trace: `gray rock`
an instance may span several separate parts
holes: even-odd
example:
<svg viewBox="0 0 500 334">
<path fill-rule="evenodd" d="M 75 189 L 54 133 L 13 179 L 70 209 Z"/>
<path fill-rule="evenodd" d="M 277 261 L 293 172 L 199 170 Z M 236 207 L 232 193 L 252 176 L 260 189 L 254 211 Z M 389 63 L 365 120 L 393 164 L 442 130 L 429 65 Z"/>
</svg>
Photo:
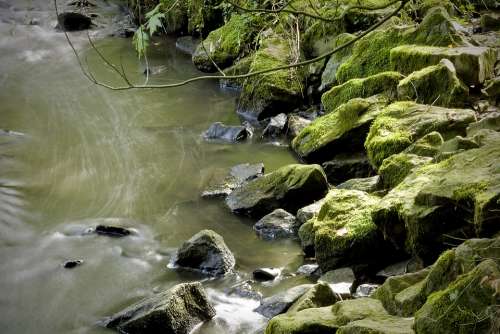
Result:
<svg viewBox="0 0 500 334">
<path fill-rule="evenodd" d="M 287 125 L 288 131 L 287 133 L 290 138 L 295 138 L 300 132 L 303 129 L 309 125 L 312 121 L 306 118 L 298 116 L 299 115 L 290 115 L 288 119 L 288 123 Z"/>
<path fill-rule="evenodd" d="M 227 292 L 228 295 L 235 295 L 244 298 L 252 299 L 261 301 L 260 300 L 262 299 L 262 295 L 261 293 L 254 290 L 248 281 L 241 283 L 231 287 Z"/>
<path fill-rule="evenodd" d="M 208 130 L 204 132 L 203 137 L 207 140 L 216 140 L 228 142 L 233 142 L 231 143 L 242 141 L 249 137 L 250 137 L 250 133 L 245 126 L 227 126 L 220 122 L 216 122 L 211 125 Z"/>
<path fill-rule="evenodd" d="M 319 275 L 320 271 L 319 266 L 318 264 L 307 264 L 303 265 L 298 268 L 296 273 L 300 275 L 313 276 Z"/>
<path fill-rule="evenodd" d="M 355 155 L 343 156 L 338 156 L 333 160 L 325 162 L 322 165 L 329 182 L 336 185 L 350 179 L 370 177 L 370 176 L 375 175 L 373 169 L 365 155 L 361 154 L 353 154 Z"/>
<path fill-rule="evenodd" d="M 355 280 L 355 275 L 351 268 L 341 268 L 329 271 L 322 275 L 318 280 L 318 282 L 324 282 L 329 284 L 331 289 L 337 294 L 343 298 L 347 298 L 351 297 L 351 290 Z"/>
<path fill-rule="evenodd" d="M 282 209 L 277 209 L 260 219 L 254 226 L 253 229 L 256 231 L 257 235 L 264 239 L 269 240 L 292 237 L 294 234 L 293 228 L 295 224 L 295 218 L 293 215 Z"/>
<path fill-rule="evenodd" d="M 321 282 L 316 284 L 312 287 L 304 294 L 288 309 L 287 314 L 292 314 L 308 308 L 316 308 L 323 307 L 335 304 L 339 299 L 339 295 L 335 293 L 327 283 Z"/>
<path fill-rule="evenodd" d="M 411 259 L 407 260 L 392 264 L 377 272 L 376 276 L 386 279 L 393 276 L 398 276 L 403 275 L 409 273 L 415 272 L 421 269 L 419 264 L 416 260 Z"/>
<path fill-rule="evenodd" d="M 205 198 L 224 197 L 228 195 L 235 189 L 244 183 L 263 175 L 264 171 L 264 164 L 262 163 L 252 164 L 247 163 L 234 166 L 230 169 L 227 175 L 216 178 L 210 182 L 207 188 L 202 192 L 201 196 Z"/>
<path fill-rule="evenodd" d="M 310 289 L 314 285 L 310 284 L 303 284 L 287 290 L 283 292 L 264 299 L 261 301 L 261 305 L 254 310 L 256 312 L 268 318 L 271 318 L 279 314 L 286 312 L 290 306 Z"/>
<path fill-rule="evenodd" d="M 65 31 L 76 31 L 89 29 L 92 23 L 91 18 L 87 16 L 80 13 L 74 12 L 64 12 L 60 13 L 57 19 L 59 28 Z"/>
<path fill-rule="evenodd" d="M 297 212 L 296 219 L 296 229 L 297 229 L 306 222 L 313 217 L 318 214 L 324 201 L 323 200 L 319 200 L 298 210 Z"/>
<path fill-rule="evenodd" d="M 278 137 L 284 133 L 286 127 L 287 121 L 287 115 L 283 113 L 281 113 L 273 117 L 271 117 L 269 122 L 263 131 L 262 137 L 271 137 L 273 138 Z"/>
<path fill-rule="evenodd" d="M 280 269 L 276 268 L 259 268 L 253 271 L 253 278 L 259 281 L 271 281 L 273 280 L 280 275 L 281 271 Z"/>
<path fill-rule="evenodd" d="M 379 286 L 380 285 L 374 284 L 362 284 L 358 286 L 354 295 L 355 299 L 356 298 L 370 297 Z"/>
<path fill-rule="evenodd" d="M 216 313 L 214 308 L 209 302 L 200 282 L 179 284 L 170 289 L 152 297 L 139 302 L 112 316 L 104 322 L 105 327 L 116 329 L 121 333 L 136 334 L 160 333 L 177 334 L 188 334 L 197 323 L 207 321 L 214 317 Z"/>
<path fill-rule="evenodd" d="M 235 258 L 224 242 L 223 238 L 212 230 L 202 230 L 196 234 L 187 241 L 179 248 L 175 262 L 176 265 L 201 271 L 209 275 L 214 276 L 224 275 L 232 270 L 235 264 Z"/>
</svg>

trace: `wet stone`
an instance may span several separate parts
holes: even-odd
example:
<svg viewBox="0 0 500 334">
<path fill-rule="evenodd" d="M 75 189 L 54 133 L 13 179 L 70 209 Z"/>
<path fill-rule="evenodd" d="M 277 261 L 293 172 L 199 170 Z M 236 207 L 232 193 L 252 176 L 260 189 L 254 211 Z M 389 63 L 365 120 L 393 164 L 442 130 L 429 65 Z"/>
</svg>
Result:
<svg viewBox="0 0 500 334">
<path fill-rule="evenodd" d="M 79 13 L 73 12 L 65 12 L 59 14 L 58 19 L 58 27 L 65 31 L 76 31 L 89 29 L 92 23 L 91 18 L 85 15 Z"/>
<path fill-rule="evenodd" d="M 83 264 L 84 262 L 84 261 L 79 259 L 77 260 L 69 260 L 63 263 L 63 267 L 66 269 L 72 269 Z"/>
<path fill-rule="evenodd" d="M 276 268 L 260 268 L 253 271 L 253 278 L 259 281 L 271 281 L 278 277 L 280 275 L 281 271 L 280 269 Z"/>
<path fill-rule="evenodd" d="M 131 234 L 131 231 L 123 227 L 104 225 L 100 225 L 96 226 L 95 231 L 96 234 L 111 237 L 117 237 L 115 238 L 123 237 L 127 236 Z"/>
<path fill-rule="evenodd" d="M 215 140 L 233 143 L 242 141 L 246 139 L 251 136 L 251 132 L 244 126 L 230 126 L 226 125 L 221 122 L 214 123 L 204 132 L 203 137 L 207 140 Z"/>
</svg>

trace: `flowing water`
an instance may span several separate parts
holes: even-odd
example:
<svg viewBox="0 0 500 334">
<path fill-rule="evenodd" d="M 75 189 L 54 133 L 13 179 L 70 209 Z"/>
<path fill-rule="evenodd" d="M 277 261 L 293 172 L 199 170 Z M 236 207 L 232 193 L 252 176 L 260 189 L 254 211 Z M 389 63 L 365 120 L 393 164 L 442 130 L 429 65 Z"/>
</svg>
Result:
<svg viewBox="0 0 500 334">
<path fill-rule="evenodd" d="M 259 302 L 227 294 L 231 287 L 250 279 L 252 270 L 264 266 L 280 267 L 292 273 L 302 262 L 301 252 L 296 241 L 265 242 L 256 237 L 252 229 L 252 221 L 232 215 L 220 200 L 202 200 L 199 195 L 205 183 L 216 170 L 245 162 L 264 162 L 267 172 L 294 161 L 288 149 L 255 139 L 239 145 L 205 143 L 200 135 L 211 123 L 218 121 L 238 125 L 234 92 L 221 90 L 215 82 L 204 82 L 169 90 L 146 90 L 112 91 L 95 85 L 84 78 L 63 34 L 56 31 L 52 0 L 0 0 L 0 128 L 7 131 L 0 131 L 0 327 L 2 333 L 93 333 L 110 332 L 95 325 L 103 318 L 138 300 L 182 282 L 202 279 L 218 314 L 214 320 L 196 328 L 196 333 L 257 333 L 265 323 L 265 319 L 251 311 Z M 207 227 L 222 235 L 237 259 L 237 274 L 214 280 L 169 268 L 168 264 L 177 247 L 196 232 Z M 189 57 L 176 50 L 172 40 L 159 40 L 153 45 L 149 58 L 150 65 L 162 65 L 163 72 L 150 78 L 151 83 L 170 82 L 199 74 L 192 65 Z M 117 65 L 122 61 L 132 81 L 143 82 L 144 63 L 138 60 L 129 39 L 109 38 L 98 39 L 98 48 Z M 85 33 L 72 33 L 71 37 L 82 56 L 100 80 L 117 83 L 116 75 L 90 50 Z M 110 238 L 84 232 L 100 223 L 127 226 L 134 230 L 133 235 L 125 238 Z M 273 284 L 253 283 L 254 289 L 267 295 L 303 281 L 301 277 L 292 277 Z M 83 259 L 82 265 L 70 270 L 62 267 L 63 262 L 72 259 Z M 111 3 L 106 5 L 110 21 L 119 9 Z M 95 28 L 91 35 L 103 32 Z"/>
</svg>

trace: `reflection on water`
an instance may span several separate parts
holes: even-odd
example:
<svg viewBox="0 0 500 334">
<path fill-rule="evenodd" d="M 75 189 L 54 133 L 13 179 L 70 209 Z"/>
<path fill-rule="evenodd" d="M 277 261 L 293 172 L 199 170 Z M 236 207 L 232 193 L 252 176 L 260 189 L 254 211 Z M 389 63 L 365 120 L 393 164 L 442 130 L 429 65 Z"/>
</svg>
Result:
<svg viewBox="0 0 500 334">
<path fill-rule="evenodd" d="M 183 281 L 203 279 L 195 275 L 168 269 L 167 264 L 176 247 L 201 229 L 210 228 L 221 234 L 237 259 L 237 275 L 221 280 L 204 282 L 219 313 L 215 320 L 196 329 L 196 333 L 251 333 L 259 330 L 265 321 L 252 311 L 256 301 L 225 295 L 227 287 L 250 278 L 252 270 L 261 266 L 285 267 L 292 272 L 300 263 L 300 249 L 295 241 L 266 242 L 256 239 L 249 220 L 231 215 L 220 201 L 201 201 L 199 194 L 207 177 L 217 169 L 245 162 L 264 162 L 268 171 L 294 160 L 286 149 L 255 141 L 237 145 L 207 144 L 199 136 L 215 120 L 237 125 L 234 93 L 222 91 L 211 81 L 174 89 L 113 92 L 93 85 L 83 78 L 62 34 L 54 31 L 55 19 L 50 8 L 51 1 L 28 1 L 0 0 L 0 127 L 14 132 L 0 132 L 0 325 L 3 333 L 89 333 L 108 332 L 94 325 L 98 320 L 139 299 Z M 153 66 L 163 65 L 163 72 L 150 78 L 151 83 L 169 82 L 198 74 L 187 57 L 175 50 L 172 40 L 155 43 L 149 60 Z M 142 83 L 144 68 L 131 49 L 130 40 L 105 38 L 98 43 L 100 49 L 116 64 L 122 62 L 132 80 Z M 94 52 L 87 49 L 86 35 L 75 33 L 72 39 L 99 78 L 111 82 L 118 82 L 113 72 L 99 61 Z M 132 236 L 116 239 L 85 233 L 87 229 L 110 218 L 137 231 Z M 301 279 L 296 279 L 265 288 L 257 284 L 256 289 L 268 294 Z M 61 267 L 65 260 L 83 259 L 83 264 L 70 270 Z M 39 25 L 29 25 L 36 18 Z M 109 4 L 110 13 L 117 9 Z"/>
</svg>

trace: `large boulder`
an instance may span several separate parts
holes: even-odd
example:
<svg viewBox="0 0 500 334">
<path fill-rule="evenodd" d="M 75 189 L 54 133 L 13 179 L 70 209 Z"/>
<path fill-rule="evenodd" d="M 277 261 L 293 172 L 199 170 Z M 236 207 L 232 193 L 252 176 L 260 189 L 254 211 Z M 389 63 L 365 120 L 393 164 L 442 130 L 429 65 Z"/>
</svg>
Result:
<svg viewBox="0 0 500 334">
<path fill-rule="evenodd" d="M 299 228 L 299 235 L 302 246 L 307 254 L 315 253 L 316 258 L 323 272 L 345 265 L 356 264 L 368 264 L 381 263 L 380 258 L 386 260 L 391 257 L 386 254 L 388 248 L 371 217 L 372 211 L 378 203 L 379 198 L 360 191 L 339 189 L 332 189 L 326 197 L 318 215 L 308 221 Z M 377 252 L 372 251 L 377 248 Z"/>
<path fill-rule="evenodd" d="M 242 54 L 249 51 L 254 37 L 257 31 L 256 26 L 257 20 L 257 16 L 249 15 L 240 15 L 234 14 L 226 24 L 210 33 L 197 47 L 192 57 L 193 62 L 198 69 L 205 72 L 214 72 L 217 70 L 216 65 L 220 68 L 228 67 L 237 58 Z"/>
<path fill-rule="evenodd" d="M 468 87 L 458 79 L 454 65 L 448 59 L 443 59 L 436 65 L 424 68 L 411 74 L 399 82 L 397 89 L 399 100 L 410 100 L 424 104 L 429 104 L 446 107 L 461 107 L 465 104 L 468 97 Z"/>
<path fill-rule="evenodd" d="M 415 330 L 419 333 L 472 333 L 497 333 L 500 328 L 499 319 L 500 312 L 498 308 L 500 301 L 499 287 L 500 279 L 500 267 L 494 259 L 486 259 L 470 272 L 461 276 L 443 290 L 432 294 L 424 305 L 415 315 Z"/>
<path fill-rule="evenodd" d="M 474 47 L 468 46 L 451 48 L 447 47 L 429 46 L 420 46 L 412 44 L 408 45 L 404 45 L 394 48 L 390 52 L 390 60 L 393 70 L 398 71 L 404 74 L 409 74 L 413 72 L 429 66 L 438 64 L 444 58 L 450 60 L 453 64 L 456 70 L 457 76 L 468 85 L 476 85 L 484 83 L 487 79 L 492 78 L 494 74 L 494 67 L 496 60 L 496 54 L 495 50 L 485 47 Z"/>
<path fill-rule="evenodd" d="M 197 270 L 209 275 L 215 276 L 223 275 L 233 270 L 235 263 L 235 258 L 225 243 L 222 237 L 213 231 L 209 230 L 202 230 L 181 245 L 177 252 L 175 264 L 181 267 Z"/>
<path fill-rule="evenodd" d="M 373 212 L 373 221 L 390 241 L 400 249 L 405 249 L 410 253 L 418 256 L 428 263 L 433 260 L 445 247 L 447 235 L 455 234 L 473 236 L 488 236 L 498 231 L 498 216 L 500 192 L 500 175 L 498 161 L 500 161 L 500 138 L 496 136 L 487 141 L 482 147 L 458 153 L 441 162 L 417 168 L 383 198 Z"/>
<path fill-rule="evenodd" d="M 363 143 L 369 130 L 370 125 L 375 118 L 383 109 L 387 103 L 386 97 L 378 96 L 374 96 L 367 99 L 355 98 L 340 106 L 334 111 L 313 121 L 310 125 L 303 129 L 292 142 L 292 146 L 296 153 L 303 159 L 309 161 L 325 161 L 341 153 L 362 151 Z"/>
<path fill-rule="evenodd" d="M 336 79 L 340 84 L 354 78 L 362 78 L 379 73 L 391 70 L 390 53 L 392 49 L 400 45 L 407 44 L 442 46 L 448 47 L 449 45 L 460 46 L 465 45 L 466 42 L 460 31 L 459 25 L 452 20 L 444 8 L 440 7 L 430 9 L 422 22 L 417 26 L 406 26 L 395 24 L 387 24 L 380 28 L 370 33 L 366 37 L 355 43 L 350 57 L 340 65 L 336 73 Z M 431 65 L 431 63 L 418 68 L 411 70 L 410 73 L 418 69 Z M 437 64 L 441 59 L 447 57 L 442 57 L 433 64 Z"/>
<path fill-rule="evenodd" d="M 278 208 L 282 208 L 290 213 L 295 214 L 299 208 L 304 206 L 324 197 L 328 190 L 328 185 L 325 174 L 319 165 L 307 165 L 293 164 L 282 167 L 273 172 L 251 181 L 236 189 L 226 198 L 226 205 L 234 212 L 240 214 L 244 214 L 259 218 Z"/>
<path fill-rule="evenodd" d="M 304 77 L 301 69 L 293 69 L 280 70 L 249 78 L 246 79 L 243 85 L 237 110 L 241 116 L 253 122 L 260 121 L 266 118 L 274 116 L 282 112 L 287 112 L 292 110 L 302 101 L 303 85 Z M 288 42 L 282 37 L 273 34 L 269 37 L 262 40 L 260 47 L 253 57 L 252 63 L 250 67 L 250 72 L 255 72 L 281 66 L 288 65 L 293 57 L 293 52 Z"/>
<path fill-rule="evenodd" d="M 380 113 L 371 126 L 370 131 L 366 139 L 365 145 L 370 161 L 374 167 L 378 169 L 385 158 L 401 152 L 408 147 L 415 141 L 429 133 L 436 131 L 440 132 L 444 137 L 449 138 L 453 136 L 465 134 L 465 130 L 468 124 L 474 121 L 475 115 L 473 110 L 463 109 L 450 109 L 426 105 L 417 104 L 413 102 L 397 102 L 388 106 Z"/>
<path fill-rule="evenodd" d="M 208 300 L 200 282 L 179 284 L 168 290 L 146 299 L 135 304 L 114 315 L 105 321 L 104 325 L 109 328 L 113 328 L 123 333 L 138 334 L 158 333 L 181 334 L 188 334 L 194 326 L 200 322 L 207 321 L 213 318 L 216 314 L 215 310 Z"/>
</svg>

